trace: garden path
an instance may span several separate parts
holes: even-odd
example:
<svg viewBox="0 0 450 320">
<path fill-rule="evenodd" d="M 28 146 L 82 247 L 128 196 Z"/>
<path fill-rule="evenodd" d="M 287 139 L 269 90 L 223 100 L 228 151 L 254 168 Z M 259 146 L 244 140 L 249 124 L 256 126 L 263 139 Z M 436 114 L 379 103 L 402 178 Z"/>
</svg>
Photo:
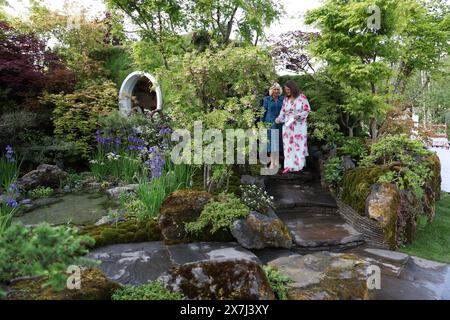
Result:
<svg viewBox="0 0 450 320">
<path fill-rule="evenodd" d="M 436 152 L 440 159 L 441 165 L 442 191 L 449 192 L 450 194 L 450 150 L 448 150 L 441 148 L 432 148 L 431 150 L 435 152 Z"/>
<path fill-rule="evenodd" d="M 266 183 L 268 193 L 274 197 L 275 210 L 280 219 L 287 225 L 295 244 L 295 249 L 301 252 L 326 250 L 333 251 L 339 251 L 346 248 L 351 248 L 363 244 L 363 234 L 359 233 L 342 218 L 338 213 L 338 207 L 336 201 L 332 195 L 322 187 L 319 180 L 311 172 L 306 172 L 300 175 L 274 176 L 268 177 Z"/>
</svg>

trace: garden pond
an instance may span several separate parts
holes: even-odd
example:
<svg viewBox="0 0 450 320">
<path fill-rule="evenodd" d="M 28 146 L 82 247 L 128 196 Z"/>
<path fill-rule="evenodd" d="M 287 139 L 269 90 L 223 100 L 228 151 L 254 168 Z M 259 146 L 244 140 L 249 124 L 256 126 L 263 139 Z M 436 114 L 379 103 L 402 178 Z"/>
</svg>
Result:
<svg viewBox="0 0 450 320">
<path fill-rule="evenodd" d="M 96 222 L 104 216 L 108 214 L 109 210 L 116 209 L 119 205 L 107 197 L 104 193 L 96 192 L 79 192 L 66 194 L 50 198 L 35 200 L 36 207 L 23 213 L 14 218 L 15 222 L 21 222 L 26 225 L 34 225 L 43 222 L 47 222 L 54 225 L 69 223 L 80 225 L 92 224 Z"/>
</svg>

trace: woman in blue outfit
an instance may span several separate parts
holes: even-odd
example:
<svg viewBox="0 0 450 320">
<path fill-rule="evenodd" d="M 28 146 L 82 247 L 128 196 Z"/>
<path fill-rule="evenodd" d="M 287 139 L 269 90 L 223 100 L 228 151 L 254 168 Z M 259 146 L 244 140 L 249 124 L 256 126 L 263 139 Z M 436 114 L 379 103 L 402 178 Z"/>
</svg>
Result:
<svg viewBox="0 0 450 320">
<path fill-rule="evenodd" d="M 264 97 L 264 102 L 263 104 L 265 111 L 262 121 L 271 125 L 270 129 L 268 131 L 268 145 L 267 149 L 270 154 L 271 163 L 270 164 L 270 169 L 273 169 L 279 166 L 279 162 L 280 150 L 281 145 L 271 147 L 271 130 L 278 129 L 278 133 L 279 141 L 281 141 L 282 133 L 282 126 L 275 123 L 275 119 L 279 116 L 281 109 L 283 105 L 284 97 L 282 94 L 282 90 L 281 86 L 277 82 L 269 89 L 269 96 Z"/>
</svg>

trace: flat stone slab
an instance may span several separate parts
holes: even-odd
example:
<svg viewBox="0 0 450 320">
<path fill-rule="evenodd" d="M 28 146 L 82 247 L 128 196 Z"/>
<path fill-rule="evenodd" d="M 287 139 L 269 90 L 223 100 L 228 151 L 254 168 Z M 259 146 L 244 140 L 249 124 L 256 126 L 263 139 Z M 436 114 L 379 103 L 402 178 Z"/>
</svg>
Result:
<svg viewBox="0 0 450 320">
<path fill-rule="evenodd" d="M 380 300 L 450 300 L 450 265 L 444 264 L 415 257 L 410 257 L 401 272 L 399 276 L 382 275 L 381 280 L 381 290 L 374 290 L 373 299 Z"/>
<path fill-rule="evenodd" d="M 368 268 L 369 264 L 358 256 L 350 254 L 323 252 L 303 256 L 297 255 L 284 256 L 269 262 L 268 264 L 290 278 L 293 281 L 288 285 L 289 289 L 288 297 L 292 300 L 360 300 L 369 298 L 369 291 L 367 285 Z"/>
<path fill-rule="evenodd" d="M 234 243 L 202 243 L 184 244 L 169 246 L 165 245 L 161 242 L 145 242 L 147 243 L 127 244 L 122 244 L 109 246 L 96 249 L 91 252 L 89 256 L 101 261 L 99 268 L 103 271 L 108 278 L 122 284 L 139 285 L 155 280 L 172 267 L 189 263 L 210 260 L 248 260 L 261 264 L 260 260 L 252 253 L 246 250 Z"/>
<path fill-rule="evenodd" d="M 318 248 L 338 246 L 345 246 L 351 244 L 357 245 L 362 243 L 364 240 L 363 234 L 359 233 L 355 229 L 345 222 L 345 220 L 338 215 L 326 214 L 302 213 L 300 207 L 298 212 L 287 213 L 279 214 L 279 218 L 286 224 L 296 245 L 305 248 Z"/>
</svg>

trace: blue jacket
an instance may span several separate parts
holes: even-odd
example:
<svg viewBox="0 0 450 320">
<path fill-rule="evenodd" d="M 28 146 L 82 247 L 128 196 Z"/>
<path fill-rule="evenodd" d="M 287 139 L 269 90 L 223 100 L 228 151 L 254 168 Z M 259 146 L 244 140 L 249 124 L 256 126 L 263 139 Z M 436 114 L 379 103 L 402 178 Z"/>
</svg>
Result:
<svg viewBox="0 0 450 320">
<path fill-rule="evenodd" d="M 275 102 L 272 96 L 266 96 L 264 99 L 263 105 L 265 110 L 264 117 L 263 115 L 262 121 L 267 123 L 274 124 L 275 124 L 275 119 L 279 116 L 283 103 L 285 97 L 282 94 L 278 99 L 278 100 L 279 101 Z"/>
</svg>

